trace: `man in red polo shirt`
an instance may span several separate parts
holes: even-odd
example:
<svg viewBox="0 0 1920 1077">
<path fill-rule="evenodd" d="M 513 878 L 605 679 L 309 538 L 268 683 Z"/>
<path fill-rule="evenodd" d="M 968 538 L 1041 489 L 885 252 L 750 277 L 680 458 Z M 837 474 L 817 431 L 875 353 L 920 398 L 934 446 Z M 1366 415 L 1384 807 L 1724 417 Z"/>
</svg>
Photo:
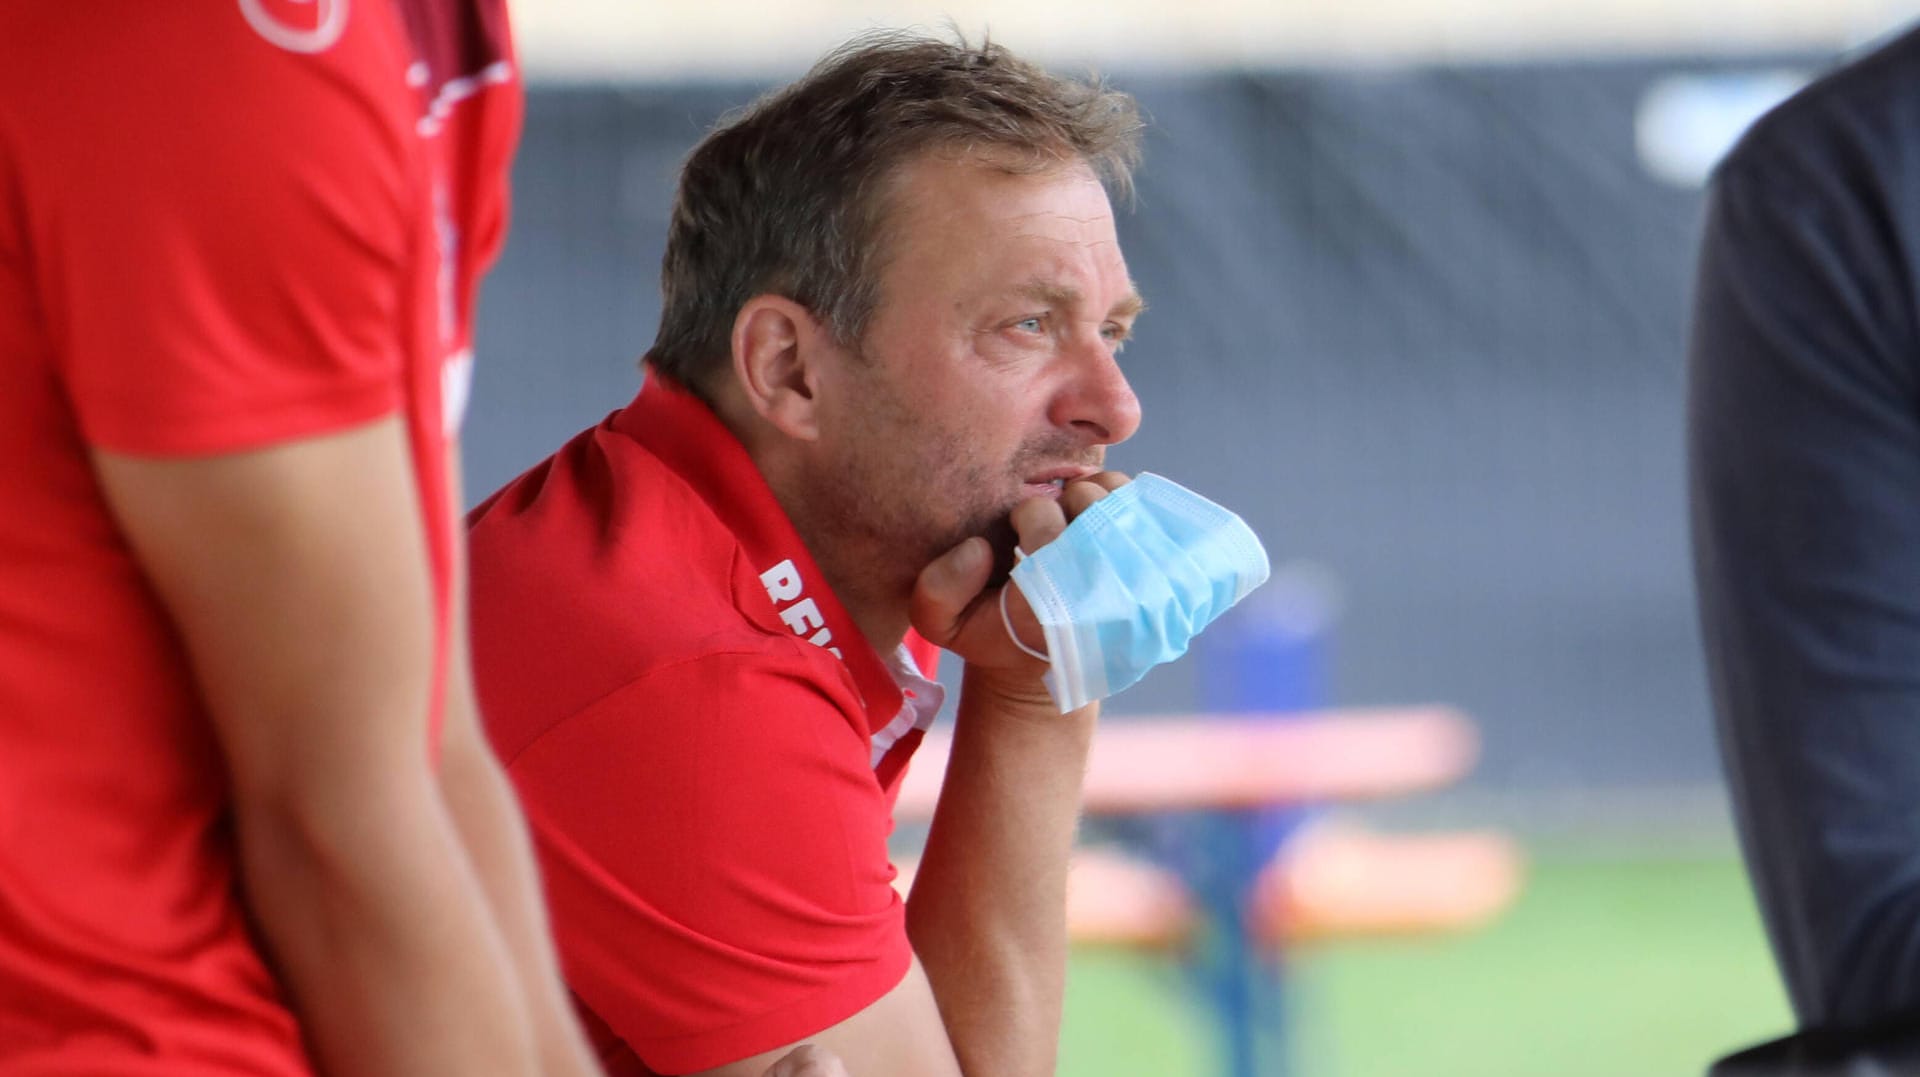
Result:
<svg viewBox="0 0 1920 1077">
<path fill-rule="evenodd" d="M 1055 78 L 995 48 L 889 34 L 856 42 L 709 135 L 686 163 L 669 232 L 662 321 L 638 398 L 487 500 L 471 517 L 476 672 L 490 732 L 523 798 L 543 866 L 565 973 L 610 1072 L 752 1074 L 796 1040 L 818 1038 L 859 1074 L 1041 1074 L 1053 1069 L 1065 968 L 1064 886 L 1082 773 L 1098 704 L 1061 715 L 1002 620 L 1001 587 L 1015 542 L 1031 553 L 1126 477 L 1100 470 L 1105 447 L 1133 433 L 1140 410 L 1114 358 L 1141 306 L 1119 252 L 1106 185 L 1126 188 L 1140 124 L 1130 99 L 1094 85 Z M 911 900 L 895 895 L 885 838 L 904 766 L 941 701 L 927 640 L 964 660 L 951 769 Z M 1022 598 L 1007 607 L 1029 647 L 1041 638 Z"/>
<path fill-rule="evenodd" d="M 28 1 L 0 5 L 0 700 L 0 1072 L 19 1074 L 590 1073 L 594 1066 L 556 974 L 522 823 L 475 717 L 461 636 L 455 439 L 466 387 L 473 294 L 504 233 L 506 169 L 521 117 L 518 80 L 500 0 L 217 0 L 176 3 Z"/>
</svg>

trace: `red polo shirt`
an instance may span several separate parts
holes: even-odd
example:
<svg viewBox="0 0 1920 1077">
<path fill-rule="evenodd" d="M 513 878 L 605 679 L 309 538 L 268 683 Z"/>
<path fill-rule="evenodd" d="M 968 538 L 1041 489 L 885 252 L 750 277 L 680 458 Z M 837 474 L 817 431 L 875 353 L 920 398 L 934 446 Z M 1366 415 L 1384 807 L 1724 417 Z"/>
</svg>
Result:
<svg viewBox="0 0 1920 1077">
<path fill-rule="evenodd" d="M 861 637 L 741 445 L 699 400 L 652 376 L 635 400 L 494 495 L 470 516 L 474 659 L 483 713 L 524 804 L 540 855 L 564 970 L 613 1074 L 703 1070 L 804 1038 L 859 1012 L 899 983 L 911 958 L 886 846 L 892 805 L 908 758 L 940 702 L 940 687 L 919 677 L 904 654 L 885 661 Z"/>
<path fill-rule="evenodd" d="M 506 166 L 521 115 L 502 7 L 496 0 L 230 0 L 211 2 L 12 0 L 0 5 L 0 1071 L 9 1074 L 294 1074 L 307 1072 L 298 1025 L 254 941 L 239 890 L 226 775 L 212 725 L 170 618 L 146 581 L 93 475 L 92 450 L 159 458 L 240 452 L 320 435 L 396 413 L 409 431 L 444 640 L 454 536 L 447 447 L 463 391 L 473 292 L 504 231 Z M 423 738 L 437 709 L 414 716 Z"/>
</svg>

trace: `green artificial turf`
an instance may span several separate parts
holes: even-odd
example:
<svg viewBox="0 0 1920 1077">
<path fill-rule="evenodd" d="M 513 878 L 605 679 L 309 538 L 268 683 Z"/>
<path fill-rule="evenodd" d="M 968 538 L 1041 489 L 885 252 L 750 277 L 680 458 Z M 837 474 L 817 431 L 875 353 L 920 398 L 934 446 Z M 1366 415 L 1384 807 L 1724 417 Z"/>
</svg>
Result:
<svg viewBox="0 0 1920 1077">
<path fill-rule="evenodd" d="M 1790 1020 L 1739 865 L 1734 861 L 1583 859 L 1536 854 L 1521 899 L 1494 925 L 1471 934 L 1326 943 L 1294 950 L 1285 984 L 1292 1077 L 1484 1077 L 1698 1075 L 1719 1053 L 1787 1031 Z M 1121 951 L 1082 950 L 1071 965 L 1060 1074 L 1068 1077 L 1141 1074 L 1207 1077 L 1221 1072 L 1204 1002 L 1174 958 Z"/>
</svg>

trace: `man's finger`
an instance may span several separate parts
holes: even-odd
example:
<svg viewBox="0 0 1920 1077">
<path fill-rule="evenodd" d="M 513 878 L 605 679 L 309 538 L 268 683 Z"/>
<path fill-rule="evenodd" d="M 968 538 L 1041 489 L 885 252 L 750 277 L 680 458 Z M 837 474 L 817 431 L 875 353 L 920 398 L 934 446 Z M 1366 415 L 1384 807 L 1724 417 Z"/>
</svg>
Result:
<svg viewBox="0 0 1920 1077">
<path fill-rule="evenodd" d="M 949 646 L 960 628 L 970 607 L 986 586 L 993 567 L 992 550 L 986 539 L 975 536 L 965 540 L 926 566 L 920 573 L 910 600 L 910 621 L 922 637 L 939 646 Z"/>
<path fill-rule="evenodd" d="M 1112 488 L 1098 480 L 1103 476 L 1117 473 L 1106 472 L 1067 484 L 1061 493 L 1060 503 L 1066 518 L 1071 520 L 1120 485 L 1124 485 L 1124 476 Z"/>
<path fill-rule="evenodd" d="M 1031 553 L 1053 541 L 1066 528 L 1066 516 L 1060 503 L 1051 498 L 1041 497 L 1022 501 L 1011 513 L 1010 521 L 1016 533 L 1021 550 Z"/>
</svg>

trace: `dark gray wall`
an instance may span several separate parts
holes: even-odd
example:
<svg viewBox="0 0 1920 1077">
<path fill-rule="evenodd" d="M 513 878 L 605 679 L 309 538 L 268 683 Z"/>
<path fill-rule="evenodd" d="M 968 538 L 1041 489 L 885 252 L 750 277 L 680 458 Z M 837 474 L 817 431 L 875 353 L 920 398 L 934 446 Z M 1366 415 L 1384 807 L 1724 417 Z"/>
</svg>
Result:
<svg viewBox="0 0 1920 1077">
<path fill-rule="evenodd" d="M 1152 307 L 1123 359 L 1147 413 L 1141 434 L 1112 454 L 1118 467 L 1163 472 L 1239 509 L 1277 560 L 1312 559 L 1339 576 L 1346 599 L 1333 641 L 1332 696 L 1344 704 L 1446 700 L 1470 710 L 1486 735 L 1479 785 L 1514 790 L 1700 783 L 1717 779 L 1691 605 L 1681 465 L 1682 345 L 1700 194 L 1648 179 L 1634 154 L 1633 110 L 1651 79 L 1701 65 L 1647 62 L 1521 67 L 1119 78 L 1154 118 L 1136 208 L 1120 222 L 1128 260 Z M 517 169 L 513 237 L 481 304 L 481 370 L 469 425 L 468 484 L 475 500 L 630 398 L 657 313 L 656 271 L 675 167 L 709 122 L 758 90 L 748 85 L 534 90 Z M 1166 667 L 1120 700 L 1115 711 L 1183 710 L 1195 703 L 1192 663 Z"/>
</svg>

